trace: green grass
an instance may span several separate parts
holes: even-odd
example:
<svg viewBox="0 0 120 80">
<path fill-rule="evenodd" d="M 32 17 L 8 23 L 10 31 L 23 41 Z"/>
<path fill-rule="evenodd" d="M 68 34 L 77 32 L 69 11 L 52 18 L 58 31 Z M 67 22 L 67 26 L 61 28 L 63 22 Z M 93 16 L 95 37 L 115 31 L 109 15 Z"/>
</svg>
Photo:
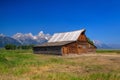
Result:
<svg viewBox="0 0 120 80">
<path fill-rule="evenodd" d="M 104 56 L 88 56 L 70 57 L 54 55 L 32 54 L 32 50 L 8 50 L 0 49 L 0 80 L 119 80 L 120 78 L 120 59 L 119 54 L 115 54 L 117 55 L 117 57 L 113 56 L 108 56 L 110 57 Z M 116 51 L 97 51 L 97 53 L 100 53 L 104 55 L 103 53 L 113 53 Z M 117 52 L 119 52 L 118 50 Z"/>
<path fill-rule="evenodd" d="M 96 50 L 97 53 L 113 53 L 120 54 L 120 50 L 111 50 L 107 49 L 109 50 L 105 49 L 107 50 L 102 49 L 98 50 L 100 49 Z"/>
</svg>

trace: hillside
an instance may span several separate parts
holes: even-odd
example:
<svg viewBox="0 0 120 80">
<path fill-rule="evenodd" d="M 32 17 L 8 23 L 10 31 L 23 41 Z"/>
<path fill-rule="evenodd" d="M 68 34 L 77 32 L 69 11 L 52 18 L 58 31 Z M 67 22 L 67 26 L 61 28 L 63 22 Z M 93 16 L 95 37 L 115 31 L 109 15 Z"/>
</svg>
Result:
<svg viewBox="0 0 120 80">
<path fill-rule="evenodd" d="M 13 39 L 13 38 L 2 35 L 0 35 L 0 47 L 4 47 L 6 44 L 10 44 L 21 45 L 21 43 L 15 39 Z"/>
</svg>

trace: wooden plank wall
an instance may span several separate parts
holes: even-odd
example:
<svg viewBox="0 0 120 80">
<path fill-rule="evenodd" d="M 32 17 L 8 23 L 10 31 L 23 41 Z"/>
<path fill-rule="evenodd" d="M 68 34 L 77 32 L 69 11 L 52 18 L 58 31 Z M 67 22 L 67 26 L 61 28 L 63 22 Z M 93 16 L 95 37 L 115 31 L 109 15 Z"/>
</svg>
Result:
<svg viewBox="0 0 120 80">
<path fill-rule="evenodd" d="M 79 37 L 77 41 L 66 45 L 62 47 L 62 53 L 65 54 L 79 54 L 84 53 L 95 52 L 96 49 L 95 46 L 94 46 L 88 42 L 88 41 L 86 36 L 83 32 Z"/>
<path fill-rule="evenodd" d="M 61 51 L 61 46 L 48 46 L 44 47 L 34 47 L 33 49 L 34 53 L 39 54 L 57 54 L 61 55 L 62 54 Z"/>
<path fill-rule="evenodd" d="M 96 48 L 94 46 L 87 42 L 77 42 L 73 43 L 66 45 L 62 47 L 62 53 L 65 54 L 80 54 L 84 53 L 95 52 Z"/>
</svg>

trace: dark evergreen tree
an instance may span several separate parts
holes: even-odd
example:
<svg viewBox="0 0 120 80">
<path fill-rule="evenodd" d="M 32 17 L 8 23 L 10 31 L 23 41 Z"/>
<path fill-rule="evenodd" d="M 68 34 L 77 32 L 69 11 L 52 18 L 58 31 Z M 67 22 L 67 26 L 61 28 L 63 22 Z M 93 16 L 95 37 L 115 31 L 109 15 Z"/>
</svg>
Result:
<svg viewBox="0 0 120 80">
<path fill-rule="evenodd" d="M 7 44 L 6 46 L 5 44 L 5 49 L 8 50 L 15 50 L 17 48 L 16 45 L 12 44 Z"/>
</svg>

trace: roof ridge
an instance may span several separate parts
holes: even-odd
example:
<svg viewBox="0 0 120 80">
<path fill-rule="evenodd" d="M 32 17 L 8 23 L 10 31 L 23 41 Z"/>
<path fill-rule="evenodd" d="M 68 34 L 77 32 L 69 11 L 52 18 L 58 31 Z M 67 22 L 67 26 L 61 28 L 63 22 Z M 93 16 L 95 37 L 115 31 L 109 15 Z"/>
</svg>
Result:
<svg viewBox="0 0 120 80">
<path fill-rule="evenodd" d="M 65 32 L 53 33 L 56 34 L 65 33 L 74 32 L 81 31 L 85 31 L 86 29 L 84 27 L 83 29 L 71 31 Z"/>
</svg>

